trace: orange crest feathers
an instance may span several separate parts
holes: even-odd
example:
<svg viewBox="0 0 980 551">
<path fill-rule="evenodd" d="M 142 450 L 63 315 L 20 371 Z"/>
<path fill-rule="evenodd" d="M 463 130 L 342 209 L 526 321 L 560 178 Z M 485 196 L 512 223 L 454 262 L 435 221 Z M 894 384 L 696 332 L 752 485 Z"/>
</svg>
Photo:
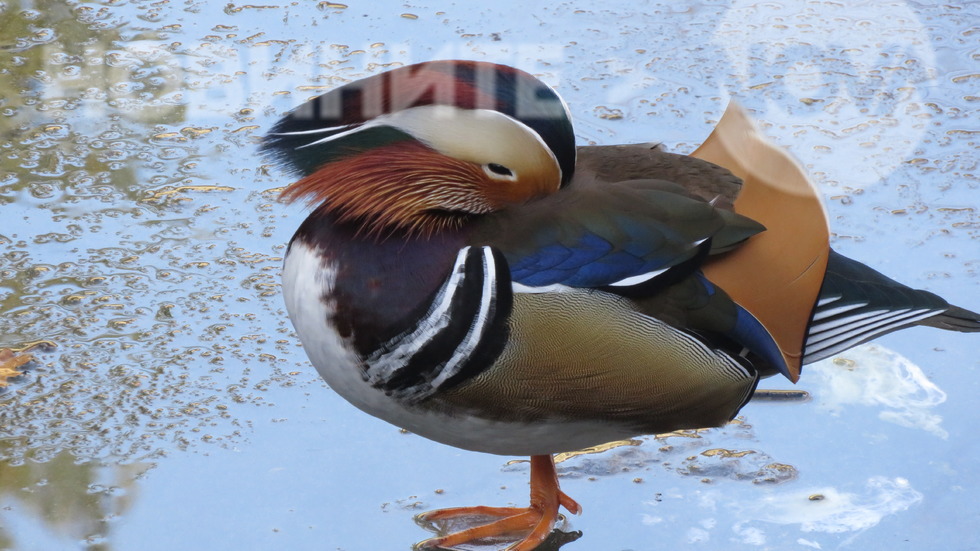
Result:
<svg viewBox="0 0 980 551">
<path fill-rule="evenodd" d="M 417 142 L 406 141 L 379 147 L 332 162 L 290 185 L 282 192 L 281 198 L 289 202 L 304 198 L 311 204 L 319 205 L 318 209 L 335 213 L 340 221 L 360 223 L 365 233 L 374 234 L 395 230 L 427 234 L 458 223 L 460 216 L 446 216 L 450 214 L 477 214 L 491 212 L 495 208 L 483 191 L 492 184 L 480 166 L 443 155 Z"/>
</svg>

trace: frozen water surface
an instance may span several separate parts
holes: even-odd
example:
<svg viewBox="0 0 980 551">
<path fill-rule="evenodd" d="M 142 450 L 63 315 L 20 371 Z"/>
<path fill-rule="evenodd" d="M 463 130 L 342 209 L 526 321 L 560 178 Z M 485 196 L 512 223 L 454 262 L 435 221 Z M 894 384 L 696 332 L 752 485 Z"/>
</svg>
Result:
<svg viewBox="0 0 980 551">
<path fill-rule="evenodd" d="M 980 309 L 980 168 L 980 34 L 979 3 L 782 1 L 624 2 L 302 2 L 250 4 L 194 1 L 1 1 L 0 12 L 0 348 L 31 348 L 36 360 L 0 394 L 0 549 L 164 550 L 183 549 L 407 550 L 428 534 L 411 517 L 427 507 L 526 502 L 527 464 L 433 444 L 360 413 L 331 392 L 308 365 L 282 309 L 278 275 L 285 244 L 304 215 L 302 207 L 277 204 L 276 191 L 289 180 L 256 157 L 256 139 L 286 110 L 341 83 L 401 64 L 446 57 L 490 60 L 520 66 L 556 86 L 569 103 L 581 143 L 659 142 L 688 153 L 706 136 L 732 96 L 750 109 L 768 135 L 791 151 L 811 172 L 827 201 L 836 248 L 910 284 L 929 289 L 969 308 Z M 742 549 L 980 549 L 975 527 L 980 518 L 976 395 L 980 394 L 978 337 L 916 328 L 806 369 L 797 388 L 810 393 L 809 401 L 756 401 L 728 427 L 626 442 L 560 462 L 564 487 L 586 510 L 566 523 L 569 550 Z M 793 387 L 773 378 L 764 387 Z"/>
</svg>

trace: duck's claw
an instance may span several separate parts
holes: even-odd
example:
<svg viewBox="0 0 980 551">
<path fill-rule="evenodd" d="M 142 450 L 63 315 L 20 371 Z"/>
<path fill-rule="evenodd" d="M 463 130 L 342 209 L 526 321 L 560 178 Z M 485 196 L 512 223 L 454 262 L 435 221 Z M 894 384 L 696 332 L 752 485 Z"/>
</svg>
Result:
<svg viewBox="0 0 980 551">
<path fill-rule="evenodd" d="M 532 456 L 531 461 L 531 495 L 530 504 L 527 508 L 509 507 L 462 507 L 436 510 L 420 514 L 415 518 L 421 522 L 435 522 L 471 516 L 490 517 L 496 519 L 487 523 L 423 541 L 417 545 L 418 549 L 445 549 L 473 541 L 517 534 L 526 534 L 523 539 L 505 549 L 509 551 L 530 551 L 535 549 L 547 539 L 560 517 L 558 510 L 560 505 L 575 515 L 581 513 L 581 506 L 559 489 L 553 458 L 549 456 Z"/>
</svg>

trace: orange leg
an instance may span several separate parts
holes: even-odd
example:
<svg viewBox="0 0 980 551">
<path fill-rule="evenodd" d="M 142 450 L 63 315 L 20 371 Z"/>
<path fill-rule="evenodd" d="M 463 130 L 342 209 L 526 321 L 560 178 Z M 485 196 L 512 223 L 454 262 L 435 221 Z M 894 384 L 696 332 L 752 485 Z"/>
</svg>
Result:
<svg viewBox="0 0 980 551">
<path fill-rule="evenodd" d="M 518 533 L 528 533 L 525 538 L 506 549 L 510 551 L 532 551 L 549 536 L 558 518 L 558 507 L 562 506 L 574 515 L 581 512 L 580 505 L 560 490 L 553 457 L 549 455 L 531 456 L 531 475 L 530 504 L 528 508 L 500 507 L 465 507 L 444 509 L 423 513 L 416 518 L 422 521 L 432 521 L 450 519 L 465 516 L 491 516 L 499 519 L 489 523 L 427 540 L 419 544 L 419 548 L 449 548 L 464 543 L 481 539 Z"/>
</svg>

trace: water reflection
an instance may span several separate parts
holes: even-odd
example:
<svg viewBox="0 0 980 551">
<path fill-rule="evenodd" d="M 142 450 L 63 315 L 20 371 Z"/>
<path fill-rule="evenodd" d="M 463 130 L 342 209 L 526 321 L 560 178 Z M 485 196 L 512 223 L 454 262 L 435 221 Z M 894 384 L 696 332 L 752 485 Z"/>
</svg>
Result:
<svg viewBox="0 0 980 551">
<path fill-rule="evenodd" d="M 933 409 L 946 401 L 947 395 L 923 373 L 922 369 L 900 354 L 879 345 L 866 345 L 846 352 L 832 361 L 819 362 L 807 368 L 809 382 L 820 390 L 819 408 L 838 416 L 853 404 L 880 408 L 879 419 L 906 427 L 922 429 L 944 439 L 948 437 L 948 432 L 941 426 L 943 418 Z"/>
<path fill-rule="evenodd" d="M 47 545 L 51 548 L 61 548 L 81 542 L 86 549 L 106 551 L 112 548 L 108 540 L 114 520 L 125 514 L 132 506 L 138 495 L 138 480 L 150 467 L 147 463 L 111 464 L 80 460 L 67 452 L 58 452 L 39 460 L 30 458 L 17 462 L 0 462 L 0 503 L 5 511 L 4 516 L 12 521 L 0 524 L 0 549 L 36 548 Z M 0 438 L 0 457 L 7 455 L 16 442 Z M 33 534 L 18 528 L 17 519 L 21 519 Z M 36 523 L 40 523 L 41 535 L 37 534 Z"/>
<path fill-rule="evenodd" d="M 741 513 L 746 520 L 738 526 L 745 526 L 755 521 L 798 525 L 802 532 L 839 533 L 861 531 L 876 525 L 885 517 L 905 510 L 922 500 L 922 494 L 914 489 L 907 479 L 876 476 L 866 481 L 863 487 L 847 490 L 831 486 L 800 489 L 764 497 L 755 503 L 741 505 Z"/>
<path fill-rule="evenodd" d="M 31 351 L 36 358 L 26 372 L 17 358 L 0 358 L 0 379 L 12 385 L 0 395 L 0 548 L 20 548 L 18 537 L 48 548 L 64 548 L 69 541 L 104 549 L 114 520 L 130 510 L 137 481 L 150 465 L 174 450 L 232 446 L 242 439 L 241 411 L 269 405 L 267 386 L 292 384 L 283 364 L 293 349 L 276 298 L 279 257 L 266 203 L 252 169 L 215 153 L 219 149 L 252 147 L 240 126 L 248 116 L 228 117 L 237 134 L 186 124 L 188 104 L 180 98 L 187 74 L 169 37 L 175 27 L 155 24 L 148 1 L 124 5 L 71 4 L 58 0 L 11 1 L 0 4 L 0 272 L 0 347 L 20 348 L 43 338 L 52 345 Z M 201 160 L 225 159 L 205 169 Z"/>
<path fill-rule="evenodd" d="M 764 545 L 785 530 L 814 534 L 847 534 L 840 545 L 847 546 L 862 532 L 878 525 L 885 517 L 905 511 L 923 500 L 923 495 L 914 489 L 907 479 L 876 476 L 866 481 L 863 487 L 844 489 L 831 486 L 792 490 L 761 497 L 756 501 L 727 504 L 737 509 L 740 520 L 733 524 L 732 530 L 743 544 Z M 806 535 L 796 540 L 803 545 L 821 549 L 820 543 L 809 540 Z"/>
<path fill-rule="evenodd" d="M 877 526 L 887 517 L 904 512 L 923 501 L 923 494 L 914 488 L 907 479 L 900 477 L 873 476 L 861 484 L 841 486 L 778 486 L 753 493 L 752 499 L 733 499 L 734 489 L 707 487 L 684 496 L 673 493 L 660 494 L 645 503 L 642 523 L 669 537 L 675 538 L 688 544 L 703 543 L 718 538 L 752 547 L 774 545 L 783 548 L 778 542 L 795 542 L 819 549 L 831 542 L 841 542 L 841 538 L 827 538 L 827 534 L 840 534 L 844 539 L 842 546 L 853 540 L 863 532 Z M 678 512 L 683 500 L 691 501 L 694 507 Z"/>
</svg>

